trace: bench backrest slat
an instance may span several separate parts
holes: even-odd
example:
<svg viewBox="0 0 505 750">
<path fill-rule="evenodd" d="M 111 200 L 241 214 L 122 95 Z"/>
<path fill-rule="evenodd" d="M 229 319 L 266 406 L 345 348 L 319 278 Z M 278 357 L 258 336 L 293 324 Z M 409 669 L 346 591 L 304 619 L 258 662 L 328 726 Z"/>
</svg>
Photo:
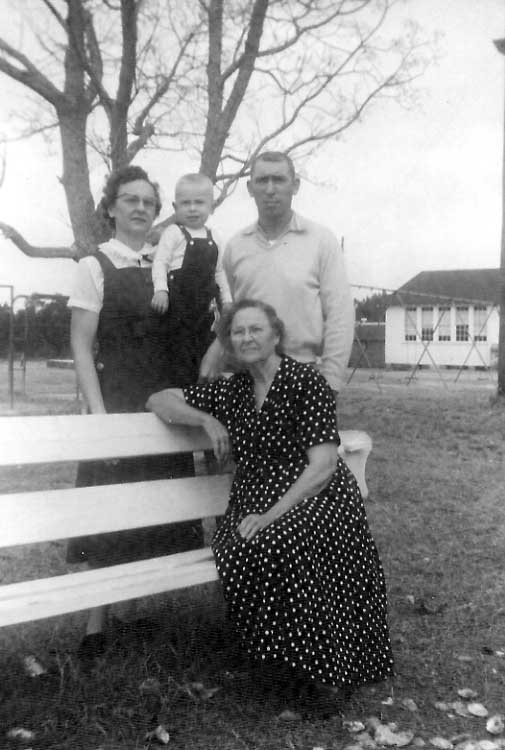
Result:
<svg viewBox="0 0 505 750">
<path fill-rule="evenodd" d="M 74 415 L 23 417 L 0 417 L 0 466 L 43 463 L 163 454 L 204 450 L 210 447 L 210 441 L 202 429 L 177 425 L 167 426 L 152 413 L 138 413 L 132 414 Z"/>
<path fill-rule="evenodd" d="M 12 494 L 3 496 L 0 501 L 0 547 L 28 544 L 68 538 L 89 534 L 95 534 L 215 516 L 224 513 L 227 505 L 231 478 L 230 474 L 211 476 L 132 483 Z"/>
</svg>

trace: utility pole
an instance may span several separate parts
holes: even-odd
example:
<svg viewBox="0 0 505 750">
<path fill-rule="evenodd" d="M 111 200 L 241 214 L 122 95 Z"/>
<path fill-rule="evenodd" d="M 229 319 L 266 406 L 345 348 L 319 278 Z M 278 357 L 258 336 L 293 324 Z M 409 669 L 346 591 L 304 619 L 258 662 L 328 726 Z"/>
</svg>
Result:
<svg viewBox="0 0 505 750">
<path fill-rule="evenodd" d="M 501 244 L 500 269 L 500 291 L 499 324 L 498 359 L 498 383 L 497 396 L 505 399 L 505 115 L 504 113 L 503 128 L 504 126 L 503 149 L 502 174 L 502 221 Z M 494 45 L 500 54 L 505 55 L 505 39 L 494 40 Z"/>
</svg>

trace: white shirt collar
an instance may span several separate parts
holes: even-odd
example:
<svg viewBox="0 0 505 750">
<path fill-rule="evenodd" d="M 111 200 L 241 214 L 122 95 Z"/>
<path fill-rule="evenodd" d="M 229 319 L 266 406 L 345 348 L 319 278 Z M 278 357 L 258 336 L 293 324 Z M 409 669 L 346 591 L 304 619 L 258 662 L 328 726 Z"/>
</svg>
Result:
<svg viewBox="0 0 505 750">
<path fill-rule="evenodd" d="M 100 250 L 105 251 L 113 263 L 116 261 L 121 264 L 126 263 L 139 262 L 146 255 L 150 260 L 156 251 L 154 247 L 146 242 L 140 251 L 136 251 L 131 248 L 122 242 L 115 238 L 112 238 L 99 246 Z"/>
</svg>

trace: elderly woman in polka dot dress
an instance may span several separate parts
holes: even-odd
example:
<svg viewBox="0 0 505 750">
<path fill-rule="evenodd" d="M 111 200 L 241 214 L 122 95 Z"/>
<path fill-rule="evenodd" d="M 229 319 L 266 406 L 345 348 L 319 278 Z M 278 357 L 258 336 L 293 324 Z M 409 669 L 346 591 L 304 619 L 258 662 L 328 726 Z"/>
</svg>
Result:
<svg viewBox="0 0 505 750">
<path fill-rule="evenodd" d="M 222 339 L 239 365 L 233 377 L 176 391 L 161 391 L 150 398 L 147 406 L 165 421 L 202 426 L 211 438 L 217 458 L 223 460 L 231 452 L 237 468 L 226 513 L 217 530 L 212 545 L 230 619 L 243 649 L 256 662 L 273 665 L 278 672 L 291 670 L 291 682 L 338 687 L 346 691 L 366 682 L 383 679 L 392 674 L 392 659 L 387 622 L 387 608 L 384 576 L 355 478 L 337 454 L 338 436 L 333 393 L 323 377 L 311 366 L 282 355 L 283 326 L 272 308 L 256 300 L 241 300 L 222 319 Z"/>
</svg>

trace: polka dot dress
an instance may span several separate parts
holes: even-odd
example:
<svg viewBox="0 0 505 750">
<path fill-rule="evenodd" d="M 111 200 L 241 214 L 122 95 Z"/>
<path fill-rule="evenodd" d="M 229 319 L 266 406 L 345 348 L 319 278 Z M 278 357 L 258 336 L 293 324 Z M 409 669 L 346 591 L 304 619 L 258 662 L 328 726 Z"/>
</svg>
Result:
<svg viewBox="0 0 505 750">
<path fill-rule="evenodd" d="M 392 675 L 392 657 L 388 631 L 384 575 L 369 528 L 356 479 L 340 459 L 330 482 L 322 492 L 299 503 L 248 541 L 242 540 L 235 529 L 247 514 L 265 512 L 281 498 L 307 465 L 307 448 L 338 439 L 333 395 L 323 376 L 311 367 L 284 356 L 262 407 L 258 410 L 255 405 L 252 378 L 247 372 L 234 375 L 230 380 L 189 387 L 184 391 L 187 402 L 212 414 L 226 426 L 231 438 L 236 469 L 228 509 L 214 537 L 212 545 L 230 617 L 245 650 L 255 659 L 284 662 L 310 678 L 335 686 L 356 685 Z"/>
</svg>

